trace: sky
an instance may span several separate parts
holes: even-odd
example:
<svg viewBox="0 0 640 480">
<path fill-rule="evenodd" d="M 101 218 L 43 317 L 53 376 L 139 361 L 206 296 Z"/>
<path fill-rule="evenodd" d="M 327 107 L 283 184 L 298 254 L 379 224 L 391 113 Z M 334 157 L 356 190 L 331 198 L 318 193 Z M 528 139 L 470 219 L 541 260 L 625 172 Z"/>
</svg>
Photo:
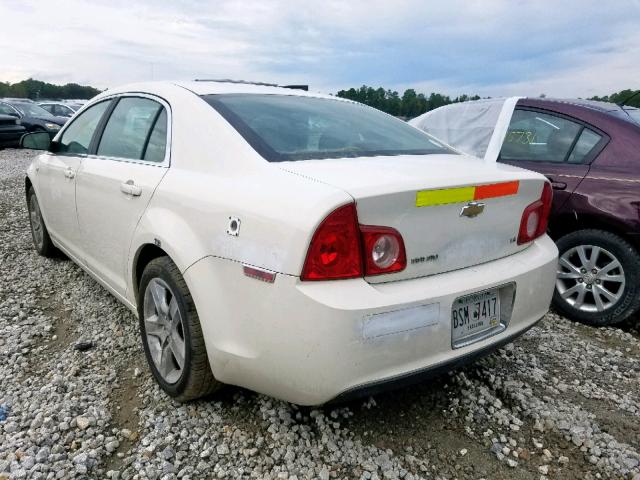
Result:
<svg viewBox="0 0 640 480">
<path fill-rule="evenodd" d="M 199 78 L 227 78 L 287 84 L 308 84 L 312 90 L 329 93 L 363 84 L 400 91 L 410 87 L 424 93 L 437 92 L 455 96 L 464 93 L 485 96 L 527 95 L 532 96 L 588 97 L 640 86 L 640 0 L 465 0 L 343 0 L 305 1 L 263 0 L 127 0 L 58 0 L 50 3 L 37 0 L 0 0 L 0 81 L 16 82 L 30 77 L 58 84 L 71 82 L 91 85 L 102 89 L 126 83 L 151 80 L 181 80 Z"/>
</svg>

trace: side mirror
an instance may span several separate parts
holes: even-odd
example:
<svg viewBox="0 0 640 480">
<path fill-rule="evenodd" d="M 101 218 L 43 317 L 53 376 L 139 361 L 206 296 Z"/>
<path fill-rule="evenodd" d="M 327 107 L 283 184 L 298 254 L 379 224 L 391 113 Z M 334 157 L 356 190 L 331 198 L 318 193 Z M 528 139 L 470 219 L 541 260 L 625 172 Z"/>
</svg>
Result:
<svg viewBox="0 0 640 480">
<path fill-rule="evenodd" d="M 20 140 L 20 146 L 23 148 L 38 150 L 49 150 L 51 145 L 51 139 L 49 133 L 45 132 L 31 132 L 23 135 Z"/>
<path fill-rule="evenodd" d="M 20 115 L 16 112 L 12 112 L 14 111 L 7 113 L 7 115 L 17 118 L 20 118 Z"/>
</svg>

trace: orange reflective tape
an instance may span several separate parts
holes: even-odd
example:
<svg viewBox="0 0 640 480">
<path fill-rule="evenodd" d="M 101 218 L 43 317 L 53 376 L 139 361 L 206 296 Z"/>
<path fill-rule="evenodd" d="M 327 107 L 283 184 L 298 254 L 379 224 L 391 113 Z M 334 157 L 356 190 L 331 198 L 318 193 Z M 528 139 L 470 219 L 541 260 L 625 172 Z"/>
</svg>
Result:
<svg viewBox="0 0 640 480">
<path fill-rule="evenodd" d="M 510 182 L 506 182 L 494 184 L 477 186 L 475 188 L 474 200 L 478 200 L 513 195 L 518 194 L 519 185 L 519 181 L 512 181 Z"/>
</svg>

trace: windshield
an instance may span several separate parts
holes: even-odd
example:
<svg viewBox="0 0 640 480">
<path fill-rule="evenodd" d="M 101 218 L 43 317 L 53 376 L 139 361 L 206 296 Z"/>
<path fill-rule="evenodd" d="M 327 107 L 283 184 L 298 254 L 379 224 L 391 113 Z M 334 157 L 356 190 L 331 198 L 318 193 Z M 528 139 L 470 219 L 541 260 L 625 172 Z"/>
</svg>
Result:
<svg viewBox="0 0 640 480">
<path fill-rule="evenodd" d="M 11 104 L 20 111 L 23 115 L 32 117 L 51 118 L 52 116 L 51 114 L 41 107 L 35 104 L 25 103 L 20 103 L 16 102 Z"/>
<path fill-rule="evenodd" d="M 423 155 L 438 153 L 455 153 L 439 142 L 408 124 L 372 108 L 356 103 L 338 100 L 290 95 L 234 94 L 206 95 L 202 98 L 218 111 L 245 139 L 250 145 L 268 161 L 293 161 L 297 160 L 408 154 Z"/>
</svg>

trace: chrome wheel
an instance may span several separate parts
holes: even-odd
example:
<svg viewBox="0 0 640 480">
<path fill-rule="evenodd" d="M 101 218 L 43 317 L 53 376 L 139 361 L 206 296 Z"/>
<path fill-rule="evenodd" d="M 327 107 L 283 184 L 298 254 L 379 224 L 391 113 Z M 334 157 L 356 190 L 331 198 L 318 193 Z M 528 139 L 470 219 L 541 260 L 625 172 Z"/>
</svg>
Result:
<svg viewBox="0 0 640 480">
<path fill-rule="evenodd" d="M 177 382 L 180 378 L 185 365 L 186 345 L 183 321 L 175 294 L 166 282 L 157 277 L 150 280 L 145 290 L 143 310 L 146 339 L 150 355 L 158 372 L 167 383 L 171 384 Z"/>
<path fill-rule="evenodd" d="M 29 214 L 31 227 L 33 236 L 33 240 L 38 250 L 42 250 L 43 246 L 44 238 L 43 225 L 41 213 L 37 199 L 35 195 L 31 195 L 29 202 Z"/>
<path fill-rule="evenodd" d="M 574 308 L 584 312 L 602 312 L 614 306 L 622 297 L 625 286 L 625 275 L 620 261 L 609 251 L 601 247 L 593 245 L 579 245 L 568 250 L 560 256 L 557 273 L 556 288 L 561 298 L 568 304 Z"/>
</svg>

